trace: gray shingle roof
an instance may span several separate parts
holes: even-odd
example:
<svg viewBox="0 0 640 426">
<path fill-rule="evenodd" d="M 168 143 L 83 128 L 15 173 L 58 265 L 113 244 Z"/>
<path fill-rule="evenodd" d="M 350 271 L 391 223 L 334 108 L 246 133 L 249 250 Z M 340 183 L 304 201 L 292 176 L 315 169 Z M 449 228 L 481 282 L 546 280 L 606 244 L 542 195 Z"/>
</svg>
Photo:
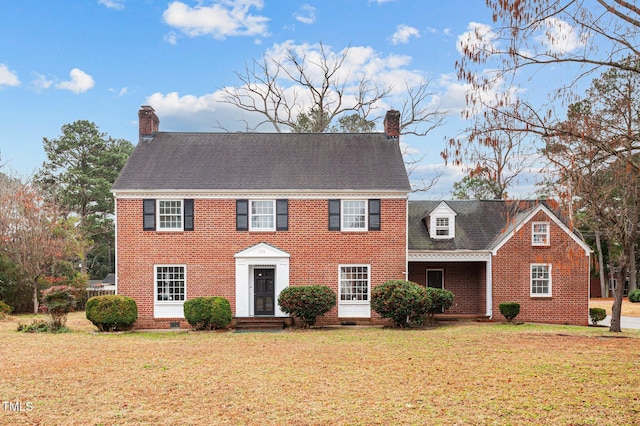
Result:
<svg viewBox="0 0 640 426">
<path fill-rule="evenodd" d="M 192 133 L 158 132 L 152 141 L 141 140 L 113 186 L 113 191 L 132 190 L 346 190 L 411 191 L 397 139 L 387 139 L 383 133 L 347 134 L 243 133 Z"/>
<path fill-rule="evenodd" d="M 457 213 L 455 220 L 455 238 L 442 240 L 429 238 L 428 230 L 429 215 L 442 201 L 409 201 L 408 236 L 409 240 L 408 245 L 410 250 L 472 250 L 489 251 L 503 235 L 529 212 L 538 203 L 534 201 L 475 200 L 446 200 L 446 204 Z"/>
</svg>

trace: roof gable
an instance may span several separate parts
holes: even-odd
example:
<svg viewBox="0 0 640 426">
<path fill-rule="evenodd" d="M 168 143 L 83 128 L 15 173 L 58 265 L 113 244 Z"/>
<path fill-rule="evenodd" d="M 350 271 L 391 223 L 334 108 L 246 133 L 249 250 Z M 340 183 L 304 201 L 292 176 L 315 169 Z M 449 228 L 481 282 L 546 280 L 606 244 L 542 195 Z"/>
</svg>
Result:
<svg viewBox="0 0 640 426">
<path fill-rule="evenodd" d="M 272 190 L 291 191 L 314 190 L 337 190 L 410 192 L 410 187 L 397 139 L 388 139 L 381 133 L 345 134 L 243 133 L 188 133 L 158 132 L 151 141 L 140 141 L 113 186 L 112 191 L 161 190 L 199 190 L 203 191 Z"/>
<path fill-rule="evenodd" d="M 536 206 L 523 212 L 521 212 L 502 234 L 492 248 L 492 252 L 494 255 L 518 232 L 526 225 L 531 222 L 534 217 L 541 211 L 552 221 L 558 226 L 584 250 L 587 256 L 592 252 L 591 248 L 556 215 L 547 207 L 541 203 Z"/>
</svg>

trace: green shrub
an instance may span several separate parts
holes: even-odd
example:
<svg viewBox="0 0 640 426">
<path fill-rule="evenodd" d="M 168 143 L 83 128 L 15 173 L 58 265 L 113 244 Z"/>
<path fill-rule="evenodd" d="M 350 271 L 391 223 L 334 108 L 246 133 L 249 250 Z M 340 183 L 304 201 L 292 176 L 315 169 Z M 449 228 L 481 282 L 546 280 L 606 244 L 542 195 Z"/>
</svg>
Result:
<svg viewBox="0 0 640 426">
<path fill-rule="evenodd" d="M 436 313 L 442 312 L 452 307 L 454 299 L 454 294 L 450 291 L 444 289 L 427 287 L 426 290 L 431 302 L 431 306 L 428 313 L 430 318 Z"/>
<path fill-rule="evenodd" d="M 430 312 L 434 309 L 431 299 L 426 288 L 415 283 L 402 280 L 391 280 L 374 288 L 372 292 L 371 303 L 371 308 L 385 318 L 391 319 L 396 327 L 408 327 L 410 322 L 421 324 L 425 321 Z"/>
<path fill-rule="evenodd" d="M 278 304 L 283 312 L 294 316 L 301 319 L 305 326 L 311 326 L 315 324 L 318 317 L 323 315 L 332 309 L 336 304 L 336 293 L 327 286 L 313 285 L 311 286 L 291 286 L 282 290 L 278 298 Z"/>
<path fill-rule="evenodd" d="M 215 297 L 213 301 L 211 315 L 211 323 L 214 329 L 222 329 L 227 327 L 231 322 L 232 318 L 232 314 L 231 307 L 229 302 L 226 298 L 222 297 Z"/>
<path fill-rule="evenodd" d="M 208 297 L 199 297 L 187 300 L 183 305 L 184 315 L 188 323 L 196 330 L 205 330 L 226 328 L 230 324 L 232 317 L 231 307 L 229 301 L 223 297 L 213 296 Z"/>
<path fill-rule="evenodd" d="M 606 318 L 606 313 L 605 309 L 599 308 L 589 308 L 589 313 L 592 323 L 595 325 Z"/>
<path fill-rule="evenodd" d="M 520 311 L 520 304 L 515 302 L 507 302 L 499 304 L 499 309 L 502 315 L 510 322 L 517 317 Z"/>
<path fill-rule="evenodd" d="M 61 285 L 63 286 L 54 286 L 42 291 L 42 303 L 44 310 L 50 317 L 50 327 L 52 331 L 57 330 L 65 326 L 68 313 L 74 310 L 77 302 L 76 293 L 76 289 L 70 286 Z"/>
<path fill-rule="evenodd" d="M 0 320 L 4 319 L 11 314 L 12 310 L 12 308 L 8 305 L 2 301 L 0 299 Z"/>
<path fill-rule="evenodd" d="M 92 297 L 86 302 L 86 318 L 102 331 L 115 331 L 130 330 L 137 319 L 138 315 L 137 305 L 134 299 L 126 296 L 118 295 L 105 295 Z"/>
<path fill-rule="evenodd" d="M 639 303 L 640 301 L 640 289 L 635 289 L 631 291 L 628 296 L 629 301 L 633 303 Z"/>
<path fill-rule="evenodd" d="M 50 327 L 49 323 L 43 320 L 33 320 L 31 324 L 25 324 L 19 323 L 17 330 L 18 332 L 31 333 L 45 333 L 49 331 Z"/>
</svg>

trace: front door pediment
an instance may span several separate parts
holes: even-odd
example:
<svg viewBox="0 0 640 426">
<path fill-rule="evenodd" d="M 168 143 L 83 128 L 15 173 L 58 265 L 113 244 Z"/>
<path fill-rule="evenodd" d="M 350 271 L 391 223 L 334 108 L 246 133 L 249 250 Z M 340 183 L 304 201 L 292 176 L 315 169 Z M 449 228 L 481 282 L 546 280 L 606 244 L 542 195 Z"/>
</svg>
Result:
<svg viewBox="0 0 640 426">
<path fill-rule="evenodd" d="M 291 255 L 266 243 L 260 243 L 239 252 L 233 256 L 236 258 L 282 258 L 284 257 L 289 258 Z"/>
</svg>

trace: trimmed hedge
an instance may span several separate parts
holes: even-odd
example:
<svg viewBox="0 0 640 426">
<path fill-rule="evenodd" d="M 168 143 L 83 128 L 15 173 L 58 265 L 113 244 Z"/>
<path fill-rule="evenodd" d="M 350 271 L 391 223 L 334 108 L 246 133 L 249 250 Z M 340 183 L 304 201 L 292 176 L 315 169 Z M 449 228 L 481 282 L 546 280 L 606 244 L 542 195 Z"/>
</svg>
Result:
<svg viewBox="0 0 640 426">
<path fill-rule="evenodd" d="M 185 319 L 192 326 L 194 330 L 209 330 L 226 328 L 230 323 L 232 319 L 231 307 L 229 301 L 223 297 L 215 296 L 209 296 L 207 297 L 199 297 L 187 300 L 183 306 Z"/>
<path fill-rule="evenodd" d="M 631 291 L 628 296 L 629 301 L 633 303 L 640 303 L 640 289 L 635 289 Z"/>
<path fill-rule="evenodd" d="M 129 297 L 120 295 L 105 295 L 92 297 L 86 302 L 86 318 L 102 331 L 117 331 L 130 330 L 138 317 L 138 311 L 136 301 Z"/>
<path fill-rule="evenodd" d="M 589 313 L 592 323 L 595 325 L 606 318 L 606 313 L 605 309 L 599 308 L 589 308 Z"/>
<path fill-rule="evenodd" d="M 501 313 L 507 320 L 509 322 L 516 318 L 520 311 L 520 304 L 515 302 L 506 302 L 499 304 L 499 309 Z"/>
<path fill-rule="evenodd" d="M 333 308 L 336 304 L 336 295 L 333 290 L 326 286 L 316 285 L 308 286 L 291 286 L 282 290 L 278 298 L 278 304 L 283 312 L 294 316 L 301 319 L 306 327 L 312 326 L 316 324 L 317 317 L 322 316 Z"/>
</svg>

